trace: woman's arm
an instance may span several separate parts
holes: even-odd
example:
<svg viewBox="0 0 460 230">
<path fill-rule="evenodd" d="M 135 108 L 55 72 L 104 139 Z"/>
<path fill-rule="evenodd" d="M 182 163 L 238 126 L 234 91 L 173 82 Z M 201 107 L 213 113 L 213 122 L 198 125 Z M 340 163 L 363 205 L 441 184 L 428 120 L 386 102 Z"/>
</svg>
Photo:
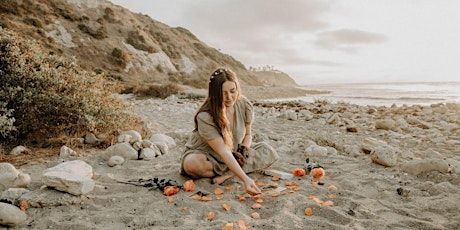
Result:
<svg viewBox="0 0 460 230">
<path fill-rule="evenodd" d="M 240 166 L 233 156 L 231 151 L 224 143 L 223 138 L 215 138 L 217 139 L 207 140 L 207 142 L 215 152 L 219 154 L 223 161 L 232 172 L 243 182 L 245 186 L 246 192 L 252 195 L 260 194 L 261 192 L 259 188 L 255 184 L 253 180 L 248 176 L 246 174 Z"/>
<path fill-rule="evenodd" d="M 245 127 L 245 135 L 243 139 L 241 144 L 249 148 L 251 146 L 252 142 L 251 125 L 252 124 L 246 124 Z"/>
</svg>

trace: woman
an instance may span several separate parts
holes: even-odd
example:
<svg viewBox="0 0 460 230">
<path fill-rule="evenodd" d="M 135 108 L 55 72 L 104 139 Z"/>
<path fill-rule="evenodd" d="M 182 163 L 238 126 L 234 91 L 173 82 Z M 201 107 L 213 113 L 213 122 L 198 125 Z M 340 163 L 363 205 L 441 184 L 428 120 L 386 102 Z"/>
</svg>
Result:
<svg viewBox="0 0 460 230">
<path fill-rule="evenodd" d="M 260 194 L 260 190 L 253 181 L 246 173 L 251 172 L 269 167 L 272 163 L 278 159 L 278 155 L 274 149 L 265 143 L 252 144 L 251 125 L 253 117 L 253 107 L 249 100 L 241 95 L 241 89 L 236 74 L 232 71 L 228 69 L 219 68 L 210 76 L 208 96 L 203 104 L 196 113 L 194 120 L 195 128 L 186 144 L 186 148 L 181 158 L 181 173 L 196 179 L 199 178 L 214 178 L 213 182 L 218 184 L 235 175 L 243 182 L 246 192 L 251 195 Z M 239 158 L 235 159 L 234 155 Z"/>
</svg>

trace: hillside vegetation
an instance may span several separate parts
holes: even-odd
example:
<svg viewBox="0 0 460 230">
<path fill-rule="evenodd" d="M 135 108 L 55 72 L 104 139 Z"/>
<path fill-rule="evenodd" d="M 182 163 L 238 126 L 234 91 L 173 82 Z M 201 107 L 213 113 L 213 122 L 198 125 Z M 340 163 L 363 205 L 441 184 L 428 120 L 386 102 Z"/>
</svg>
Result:
<svg viewBox="0 0 460 230">
<path fill-rule="evenodd" d="M 121 102 L 112 97 L 112 93 L 134 92 L 141 96 L 166 98 L 168 95 L 180 92 L 181 86 L 203 89 L 207 87 L 209 73 L 215 68 L 224 66 L 232 69 L 240 76 L 242 86 L 258 86 L 295 85 L 294 81 L 286 74 L 268 71 L 258 72 L 248 71 L 244 65 L 229 55 L 224 54 L 202 42 L 188 30 L 180 27 L 172 28 L 145 15 L 131 12 L 106 0 L 4 0 L 0 6 L 0 142 L 4 145 L 26 140 L 31 143 L 40 143 L 44 140 L 62 136 L 79 137 L 87 132 L 106 135 L 117 132 L 124 127 L 133 127 L 139 122 L 125 113 L 127 109 Z"/>
</svg>

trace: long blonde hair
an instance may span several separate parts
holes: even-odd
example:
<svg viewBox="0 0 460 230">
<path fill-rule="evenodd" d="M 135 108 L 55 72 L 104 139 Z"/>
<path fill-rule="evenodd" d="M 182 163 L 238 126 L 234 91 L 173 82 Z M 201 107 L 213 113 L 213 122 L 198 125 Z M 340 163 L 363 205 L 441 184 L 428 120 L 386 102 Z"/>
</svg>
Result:
<svg viewBox="0 0 460 230">
<path fill-rule="evenodd" d="M 222 135 L 225 145 L 232 149 L 233 149 L 233 136 L 231 130 L 227 128 L 230 122 L 226 116 L 225 106 L 223 106 L 223 97 L 222 86 L 226 81 L 230 81 L 236 83 L 236 88 L 238 95 L 235 101 L 239 101 L 241 98 L 241 91 L 238 79 L 236 74 L 231 70 L 223 68 L 219 68 L 214 71 L 209 80 L 208 96 L 202 106 L 198 110 L 194 118 L 195 130 L 198 130 L 197 117 L 200 112 L 208 112 L 211 116 L 219 129 L 221 135 Z"/>
</svg>

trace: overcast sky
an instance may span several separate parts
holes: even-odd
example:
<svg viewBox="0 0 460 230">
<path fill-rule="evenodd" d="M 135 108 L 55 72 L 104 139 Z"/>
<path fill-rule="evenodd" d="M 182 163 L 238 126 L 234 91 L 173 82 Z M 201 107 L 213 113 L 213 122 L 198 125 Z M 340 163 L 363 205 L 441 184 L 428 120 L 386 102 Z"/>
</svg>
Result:
<svg viewBox="0 0 460 230">
<path fill-rule="evenodd" d="M 152 18 L 173 27 L 180 26 L 188 29 L 206 44 L 232 56 L 243 63 L 248 68 L 269 65 L 287 73 L 300 84 L 342 82 L 444 81 L 460 81 L 460 0 L 351 0 L 218 0 L 109 0 L 134 12 L 146 14 Z"/>
</svg>

